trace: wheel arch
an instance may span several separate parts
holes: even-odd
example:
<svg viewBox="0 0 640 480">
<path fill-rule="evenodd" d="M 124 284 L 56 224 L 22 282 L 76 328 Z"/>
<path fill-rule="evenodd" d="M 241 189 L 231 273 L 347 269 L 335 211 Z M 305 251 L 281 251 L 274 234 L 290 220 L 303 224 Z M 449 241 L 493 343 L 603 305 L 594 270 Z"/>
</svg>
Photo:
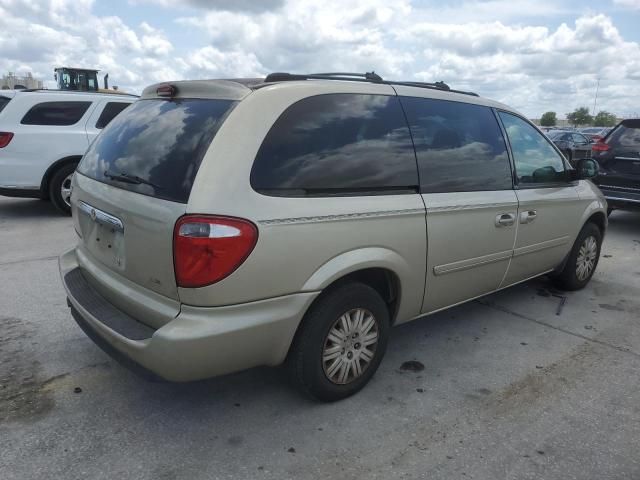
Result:
<svg viewBox="0 0 640 480">
<path fill-rule="evenodd" d="M 579 228 L 575 235 L 575 239 L 586 225 L 586 224 L 591 223 L 595 224 L 599 229 L 604 238 L 608 223 L 606 211 L 606 204 L 605 204 L 599 200 L 595 200 L 590 203 L 583 213 L 581 220 L 579 224 Z M 559 265 L 553 271 L 557 273 L 563 270 L 572 251 L 570 250 Z"/>
<path fill-rule="evenodd" d="M 316 270 L 303 286 L 302 291 L 327 291 L 349 282 L 354 281 L 366 284 L 377 290 L 389 307 L 390 318 L 393 323 L 401 310 L 403 297 L 403 281 L 410 269 L 408 263 L 397 253 L 389 249 L 378 247 L 369 247 L 343 253 L 333 258 Z"/>
<path fill-rule="evenodd" d="M 62 167 L 66 165 L 74 163 L 78 163 L 81 159 L 83 155 L 72 155 L 60 159 L 54 162 L 48 167 L 43 176 L 40 187 L 40 190 L 42 198 L 47 199 L 49 196 L 49 186 L 51 179 L 57 170 Z"/>
<path fill-rule="evenodd" d="M 589 216 L 584 224 L 588 223 L 592 223 L 596 225 L 600 230 L 603 236 L 606 230 L 608 222 L 606 213 L 601 211 L 596 211 L 590 216 Z"/>
</svg>

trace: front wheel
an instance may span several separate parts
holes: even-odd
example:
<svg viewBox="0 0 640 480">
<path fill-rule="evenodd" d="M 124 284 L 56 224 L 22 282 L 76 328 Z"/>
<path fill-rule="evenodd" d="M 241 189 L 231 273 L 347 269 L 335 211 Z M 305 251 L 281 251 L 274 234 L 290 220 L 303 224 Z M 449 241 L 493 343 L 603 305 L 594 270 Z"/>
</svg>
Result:
<svg viewBox="0 0 640 480">
<path fill-rule="evenodd" d="M 600 255 L 602 236 L 600 229 L 594 223 L 587 223 L 580 232 L 576 240 L 563 269 L 554 279 L 554 281 L 560 289 L 571 291 L 584 288 L 590 280 L 594 273 L 597 266 Z"/>
<path fill-rule="evenodd" d="M 328 292 L 318 299 L 307 313 L 300 327 L 288 358 L 288 365 L 293 383 L 307 394 L 321 401 L 336 401 L 352 395 L 364 387 L 374 374 L 378 367 L 386 350 L 390 321 L 388 307 L 376 290 L 364 284 L 351 282 Z"/>
<path fill-rule="evenodd" d="M 49 186 L 49 196 L 52 202 L 57 209 L 66 215 L 70 215 L 71 211 L 71 184 L 72 178 L 77 166 L 78 165 L 75 163 L 63 165 L 55 172 L 51 178 Z"/>
</svg>

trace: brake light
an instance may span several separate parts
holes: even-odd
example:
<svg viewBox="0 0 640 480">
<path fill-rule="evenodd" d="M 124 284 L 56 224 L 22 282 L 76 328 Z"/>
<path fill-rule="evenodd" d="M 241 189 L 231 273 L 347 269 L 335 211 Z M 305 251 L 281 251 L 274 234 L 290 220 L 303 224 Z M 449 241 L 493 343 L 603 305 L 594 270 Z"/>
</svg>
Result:
<svg viewBox="0 0 640 480">
<path fill-rule="evenodd" d="M 14 134 L 10 132 L 0 132 L 0 148 L 3 148 L 7 146 L 13 138 Z"/>
<path fill-rule="evenodd" d="M 174 231 L 174 264 L 177 286 L 191 288 L 201 287 L 215 283 L 225 278 L 235 271 L 247 258 L 255 246 L 258 236 L 258 231 L 255 225 L 247 220 L 232 217 L 195 215 L 186 215 L 177 221 Z"/>
<path fill-rule="evenodd" d="M 600 141 L 593 144 L 592 145 L 592 151 L 595 152 L 604 152 L 608 151 L 611 147 L 607 144 L 601 141 Z"/>
<path fill-rule="evenodd" d="M 164 84 L 160 86 L 156 89 L 156 94 L 161 97 L 173 97 L 175 96 L 177 92 L 177 88 L 173 85 L 168 84 Z"/>
</svg>

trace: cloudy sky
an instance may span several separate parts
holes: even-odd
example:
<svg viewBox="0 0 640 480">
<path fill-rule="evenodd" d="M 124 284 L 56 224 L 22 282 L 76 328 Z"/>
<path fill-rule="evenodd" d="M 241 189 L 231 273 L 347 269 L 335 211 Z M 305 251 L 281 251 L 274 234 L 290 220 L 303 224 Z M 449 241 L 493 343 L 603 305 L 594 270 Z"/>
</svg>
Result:
<svg viewBox="0 0 640 480">
<path fill-rule="evenodd" d="M 51 82 L 55 65 L 94 67 L 110 74 L 110 83 L 137 94 L 149 83 L 173 79 L 216 78 L 263 75 L 269 72 L 365 71 L 374 70 L 388 79 L 443 80 L 455 88 L 468 89 L 512 105 L 533 118 L 545 110 L 555 110 L 562 116 L 582 104 L 592 109 L 597 79 L 601 79 L 597 106 L 623 116 L 640 115 L 640 0 L 391 0 L 0 0 L 0 72 L 29 72 Z"/>
</svg>

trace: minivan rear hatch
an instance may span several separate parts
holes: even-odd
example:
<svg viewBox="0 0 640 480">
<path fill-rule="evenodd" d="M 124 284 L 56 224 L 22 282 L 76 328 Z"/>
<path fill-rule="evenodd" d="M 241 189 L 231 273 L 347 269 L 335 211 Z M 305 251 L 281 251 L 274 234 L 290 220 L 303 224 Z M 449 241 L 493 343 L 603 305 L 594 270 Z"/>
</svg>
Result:
<svg viewBox="0 0 640 480">
<path fill-rule="evenodd" d="M 147 89 L 141 98 L 114 119 L 94 141 L 78 166 L 72 198 L 72 206 L 75 227 L 80 237 L 78 255 L 81 265 L 90 272 L 96 269 L 106 271 L 109 277 L 121 278 L 171 299 L 179 300 L 173 265 L 173 230 L 176 222 L 184 213 L 196 174 L 213 138 L 229 113 L 240 98 L 247 93 L 240 92 L 235 96 L 223 93 L 216 98 L 216 82 L 210 82 L 207 99 L 185 96 L 157 97 L 153 86 Z M 198 84 L 197 93 L 202 94 L 204 82 L 176 82 L 173 93 L 182 92 L 188 95 L 190 84 Z"/>
</svg>

